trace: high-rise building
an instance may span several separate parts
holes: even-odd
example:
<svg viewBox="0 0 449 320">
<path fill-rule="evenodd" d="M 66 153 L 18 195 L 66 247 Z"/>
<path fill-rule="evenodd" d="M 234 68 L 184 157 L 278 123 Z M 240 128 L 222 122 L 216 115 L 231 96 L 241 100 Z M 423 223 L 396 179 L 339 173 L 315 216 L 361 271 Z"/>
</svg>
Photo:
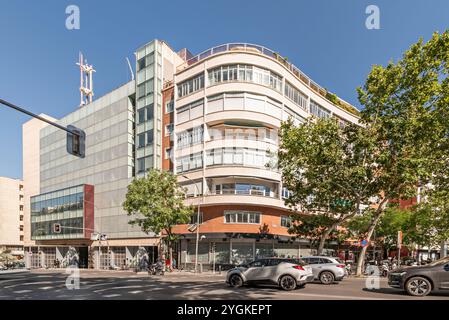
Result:
<svg viewBox="0 0 449 320">
<path fill-rule="evenodd" d="M 24 228 L 24 182 L 18 179 L 13 179 L 5 177 L 0 177 L 0 252 L 7 250 L 11 252 L 12 255 L 19 256 L 23 256 Z"/>
<path fill-rule="evenodd" d="M 310 253 L 309 240 L 292 238 L 287 231 L 290 223 L 289 212 L 283 201 L 290 193 L 283 187 L 280 173 L 276 166 L 276 151 L 278 147 L 278 132 L 281 122 L 290 118 L 298 124 L 310 117 L 332 117 L 342 125 L 358 121 L 357 110 L 346 102 L 325 90 L 277 53 L 262 46 L 239 43 L 220 45 L 193 56 L 185 48 L 176 53 L 164 41 L 154 40 L 136 51 L 136 79 L 78 109 L 58 122 L 63 125 L 71 124 L 86 131 L 86 158 L 71 157 L 65 150 L 65 133 L 48 125 L 40 130 L 39 191 L 31 197 L 30 230 L 31 240 L 36 241 L 26 249 L 35 258 L 30 266 L 51 266 L 56 260 L 67 263 L 73 252 L 77 252 L 80 266 L 99 268 L 116 268 L 146 260 L 151 262 L 157 255 L 158 235 L 142 233 L 137 227 L 127 224 L 130 218 L 122 208 L 128 184 L 135 177 L 143 177 L 149 168 L 160 168 L 174 172 L 187 191 L 187 203 L 200 207 L 200 234 L 198 262 L 207 265 L 212 263 L 226 265 L 244 262 L 258 256 L 297 256 Z M 181 239 L 175 249 L 178 263 L 189 267 L 195 262 L 196 242 L 192 226 L 198 221 L 195 213 L 190 224 L 176 226 L 175 231 Z M 107 240 L 97 240 L 96 234 L 107 234 Z"/>
</svg>

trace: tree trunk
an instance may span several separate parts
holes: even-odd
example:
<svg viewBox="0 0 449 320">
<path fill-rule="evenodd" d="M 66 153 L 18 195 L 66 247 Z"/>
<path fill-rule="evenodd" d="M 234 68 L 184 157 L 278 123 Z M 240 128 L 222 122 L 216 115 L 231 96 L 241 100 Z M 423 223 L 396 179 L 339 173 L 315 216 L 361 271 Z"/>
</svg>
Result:
<svg viewBox="0 0 449 320">
<path fill-rule="evenodd" d="M 317 251 L 317 255 L 320 256 L 324 248 L 325 242 L 330 233 L 337 227 L 338 223 L 336 223 L 331 226 L 321 235 L 319 245 Z"/>
<path fill-rule="evenodd" d="M 387 201 L 385 198 L 381 203 L 376 211 L 376 214 L 374 218 L 369 227 L 368 232 L 366 239 L 368 243 L 365 247 L 363 247 L 359 256 L 357 264 L 356 276 L 360 276 L 362 273 L 362 269 L 364 265 L 365 260 L 365 256 L 372 236 L 379 220 L 383 213 L 385 209 Z"/>
</svg>

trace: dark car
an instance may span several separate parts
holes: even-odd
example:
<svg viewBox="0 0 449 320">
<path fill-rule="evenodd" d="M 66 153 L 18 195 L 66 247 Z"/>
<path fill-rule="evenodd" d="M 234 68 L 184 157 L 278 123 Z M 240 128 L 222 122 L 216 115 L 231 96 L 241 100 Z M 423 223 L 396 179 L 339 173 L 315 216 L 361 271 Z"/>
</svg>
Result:
<svg viewBox="0 0 449 320">
<path fill-rule="evenodd" d="M 391 287 L 403 289 L 409 294 L 415 296 L 425 296 L 434 291 L 446 290 L 449 294 L 449 257 L 445 257 L 423 266 L 414 266 L 401 268 L 391 271 L 388 276 L 388 283 Z"/>
</svg>

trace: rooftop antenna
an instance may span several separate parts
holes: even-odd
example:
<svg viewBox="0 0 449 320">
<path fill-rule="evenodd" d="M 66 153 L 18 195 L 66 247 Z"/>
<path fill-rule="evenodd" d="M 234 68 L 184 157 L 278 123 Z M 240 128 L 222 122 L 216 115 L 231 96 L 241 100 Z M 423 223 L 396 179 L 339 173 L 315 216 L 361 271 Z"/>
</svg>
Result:
<svg viewBox="0 0 449 320">
<path fill-rule="evenodd" d="M 93 90 L 93 80 L 92 78 L 93 72 L 97 72 L 93 68 L 93 66 L 88 64 L 86 59 L 84 59 L 82 52 L 79 52 L 79 61 L 77 64 L 80 68 L 80 107 L 92 102 L 93 96 L 94 95 Z"/>
<path fill-rule="evenodd" d="M 126 59 L 131 75 L 133 81 L 134 79 L 134 73 L 131 66 L 130 60 L 129 60 L 127 56 Z"/>
</svg>

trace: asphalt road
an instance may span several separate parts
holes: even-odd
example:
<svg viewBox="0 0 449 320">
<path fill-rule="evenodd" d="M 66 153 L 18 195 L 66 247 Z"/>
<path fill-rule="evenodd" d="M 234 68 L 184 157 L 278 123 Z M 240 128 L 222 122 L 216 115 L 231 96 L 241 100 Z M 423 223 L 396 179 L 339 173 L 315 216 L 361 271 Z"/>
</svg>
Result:
<svg viewBox="0 0 449 320">
<path fill-rule="evenodd" d="M 372 290 L 366 289 L 366 278 L 348 278 L 338 283 L 328 286 L 317 283 L 310 283 L 304 288 L 288 292 L 269 287 L 255 287 L 231 288 L 224 283 L 224 274 L 220 275 L 204 274 L 197 275 L 190 273 L 173 273 L 162 276 L 151 276 L 129 272 L 105 271 L 81 271 L 79 289 L 68 290 L 66 286 L 66 280 L 69 275 L 59 271 L 45 271 L 41 270 L 18 274 L 0 275 L 0 300 L 47 299 L 79 300 L 108 299 L 152 300 L 195 299 L 241 299 L 246 300 L 259 299 L 314 300 L 330 299 L 335 300 L 369 300 L 373 299 L 404 300 L 413 299 L 426 300 L 430 299 L 449 300 L 449 293 L 436 293 L 423 298 L 414 298 L 388 286 L 385 278 L 380 279 L 380 288 Z"/>
</svg>

